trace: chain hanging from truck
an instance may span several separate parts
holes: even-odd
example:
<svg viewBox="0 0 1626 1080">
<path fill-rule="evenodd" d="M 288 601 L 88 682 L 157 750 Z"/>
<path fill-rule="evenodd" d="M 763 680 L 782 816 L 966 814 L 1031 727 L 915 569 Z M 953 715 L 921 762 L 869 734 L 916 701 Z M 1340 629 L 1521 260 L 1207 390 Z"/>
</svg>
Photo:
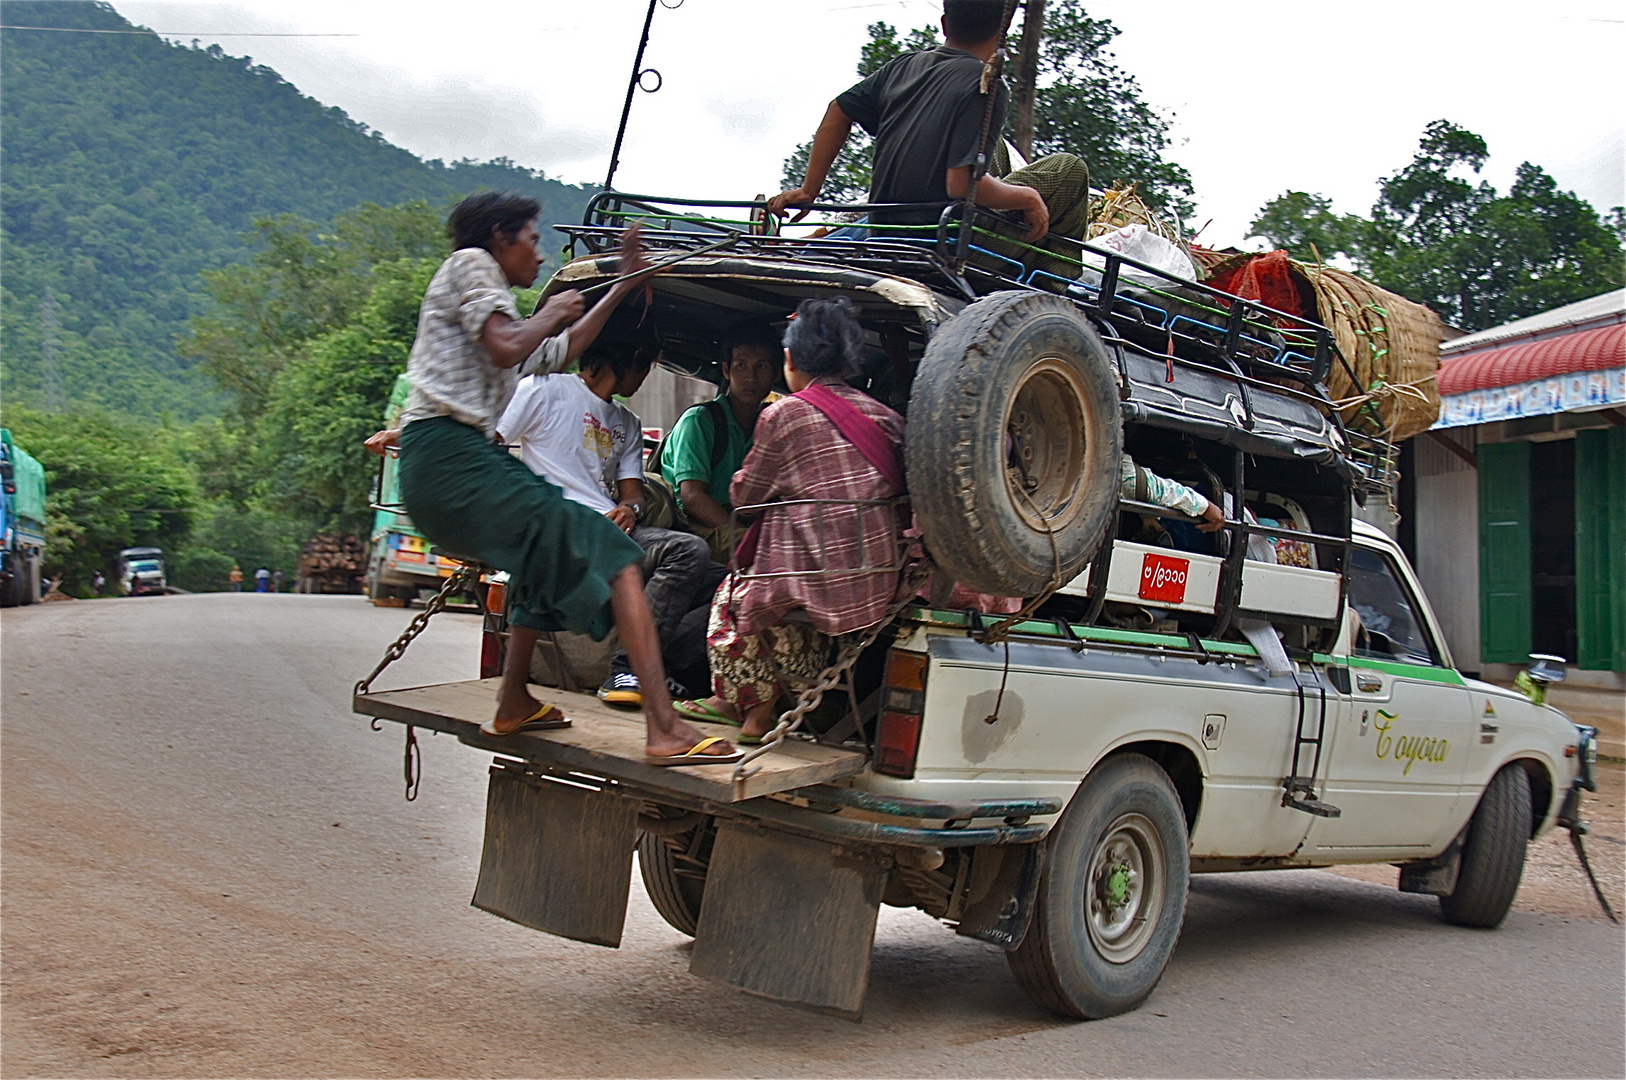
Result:
<svg viewBox="0 0 1626 1080">
<path fill-rule="evenodd" d="M 444 609 L 450 597 L 463 590 L 486 569 L 481 564 L 464 562 L 450 575 L 437 593 L 411 621 L 403 632 L 387 649 L 384 655 L 372 671 L 354 686 L 353 695 L 358 698 L 368 693 L 374 680 L 389 666 L 403 655 L 413 640 L 422 633 L 433 616 Z M 413 726 L 407 725 L 403 752 L 404 796 L 408 802 L 416 799 L 421 778 L 421 752 Z M 371 723 L 373 730 L 380 730 L 376 716 Z"/>
</svg>

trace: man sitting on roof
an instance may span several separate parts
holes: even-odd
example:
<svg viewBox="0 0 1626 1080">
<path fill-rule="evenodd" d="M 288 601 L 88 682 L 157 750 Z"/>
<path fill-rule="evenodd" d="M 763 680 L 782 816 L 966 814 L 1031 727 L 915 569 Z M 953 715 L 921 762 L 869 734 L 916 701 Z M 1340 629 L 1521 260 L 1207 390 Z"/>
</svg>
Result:
<svg viewBox="0 0 1626 1080">
<path fill-rule="evenodd" d="M 979 151 L 989 155 L 990 169 L 976 184 L 975 202 L 992 210 L 1020 211 L 1026 223 L 1025 241 L 1038 244 L 1049 232 L 1075 238 L 1083 237 L 1088 221 L 1088 168 L 1073 154 L 1052 154 L 1000 179 L 993 166 L 1006 116 L 1009 94 L 1002 82 L 985 88 L 984 72 L 1000 43 L 1004 4 L 999 0 L 945 0 L 941 23 L 947 44 L 896 58 L 830 102 L 814 139 L 803 183 L 770 199 L 769 210 L 776 214 L 816 201 L 830 168 L 856 122 L 876 139 L 870 201 L 877 203 L 932 203 L 936 207 L 907 211 L 879 211 L 871 215 L 871 224 L 910 227 L 898 231 L 930 238 L 944 203 L 966 197 Z M 986 144 L 979 147 L 990 91 L 996 94 Z M 1017 258 L 1044 258 L 1017 248 Z"/>
</svg>

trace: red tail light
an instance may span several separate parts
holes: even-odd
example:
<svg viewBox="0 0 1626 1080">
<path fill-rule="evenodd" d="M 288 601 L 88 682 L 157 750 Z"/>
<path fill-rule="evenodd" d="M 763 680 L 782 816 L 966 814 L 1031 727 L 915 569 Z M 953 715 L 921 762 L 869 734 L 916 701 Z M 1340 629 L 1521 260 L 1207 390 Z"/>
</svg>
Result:
<svg viewBox="0 0 1626 1080">
<path fill-rule="evenodd" d="M 891 710 L 883 710 L 880 717 L 875 753 L 874 767 L 876 772 L 901 778 L 913 778 L 918 753 L 921 722 L 919 715 L 901 713 Z"/>
<path fill-rule="evenodd" d="M 928 659 L 924 654 L 893 650 L 888 657 L 886 684 L 875 744 L 874 767 L 876 772 L 901 778 L 913 778 L 919 747 Z"/>
<path fill-rule="evenodd" d="M 497 633 L 488 630 L 482 633 L 479 678 L 484 679 L 496 677 L 501 674 L 503 662 L 503 644 L 501 636 Z"/>
</svg>

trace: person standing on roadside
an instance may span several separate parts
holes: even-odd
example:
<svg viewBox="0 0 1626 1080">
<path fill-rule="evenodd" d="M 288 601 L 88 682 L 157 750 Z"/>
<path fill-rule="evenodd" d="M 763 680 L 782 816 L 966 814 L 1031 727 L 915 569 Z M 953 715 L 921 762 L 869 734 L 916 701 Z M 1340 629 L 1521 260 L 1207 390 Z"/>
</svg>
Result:
<svg viewBox="0 0 1626 1080">
<path fill-rule="evenodd" d="M 540 267 L 537 201 L 513 192 L 481 192 L 461 200 L 449 215 L 448 229 L 456 249 L 438 270 L 425 293 L 408 368 L 412 389 L 397 431 L 381 431 L 366 443 L 375 454 L 400 446 L 400 493 L 413 522 L 434 544 L 509 572 L 510 635 L 495 715 L 480 729 L 489 736 L 570 724 L 556 705 L 536 702 L 527 689 L 530 659 L 542 631 L 569 630 L 602 639 L 614 624 L 643 686 L 647 761 L 654 764 L 722 764 L 744 756 L 724 739 L 706 736 L 675 714 L 667 688 L 653 619 L 644 593 L 640 549 L 612 520 L 572 500 L 494 442 L 499 419 L 523 375 L 558 372 L 593 342 L 609 316 L 637 284 L 618 282 L 585 314 L 582 294 L 568 290 L 551 297 L 528 318 L 520 317 L 511 289 L 531 286 Z M 625 233 L 619 268 L 625 273 L 646 267 L 636 226 Z"/>
<path fill-rule="evenodd" d="M 282 592 L 285 576 L 284 572 L 279 567 L 273 570 L 271 577 L 271 591 L 277 593 Z"/>
<path fill-rule="evenodd" d="M 255 591 L 259 593 L 268 593 L 270 590 L 270 571 L 263 566 L 255 571 Z"/>
<path fill-rule="evenodd" d="M 234 563 L 232 568 L 228 575 L 229 590 L 232 592 L 240 592 L 244 576 L 244 572 L 239 564 Z"/>
</svg>

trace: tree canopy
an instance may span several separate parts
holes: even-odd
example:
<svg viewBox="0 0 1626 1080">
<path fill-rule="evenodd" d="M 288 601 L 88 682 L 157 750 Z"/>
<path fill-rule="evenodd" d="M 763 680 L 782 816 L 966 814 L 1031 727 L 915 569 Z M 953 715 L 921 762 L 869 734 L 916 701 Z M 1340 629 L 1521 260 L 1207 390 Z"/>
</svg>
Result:
<svg viewBox="0 0 1626 1080">
<path fill-rule="evenodd" d="M 1344 257 L 1378 284 L 1436 309 L 1446 320 L 1467 330 L 1488 328 L 1622 286 L 1623 208 L 1613 208 L 1606 222 L 1587 201 L 1559 189 L 1554 179 L 1536 164 L 1522 162 L 1507 193 L 1500 194 L 1486 181 L 1473 182 L 1490 155 L 1483 138 L 1443 119 L 1428 124 L 1411 164 L 1380 181 L 1379 195 L 1369 217 L 1333 213 L 1330 201 L 1321 195 L 1290 191 L 1267 203 L 1250 226 L 1251 232 L 1304 259 Z"/>
<path fill-rule="evenodd" d="M 1050 0 L 1046 9 L 1036 83 L 1034 151 L 1039 154 L 1069 151 L 1085 159 L 1096 186 L 1135 182 L 1147 202 L 1185 214 L 1190 212 L 1191 181 L 1187 170 L 1163 157 L 1168 145 L 1168 121 L 1143 99 L 1136 79 L 1119 67 L 1108 47 L 1121 31 L 1109 20 L 1090 18 L 1081 0 Z M 858 129 L 832 167 L 821 198 L 841 202 L 866 202 L 873 165 L 873 140 Z M 937 29 L 927 26 L 900 35 L 896 27 L 879 20 L 867 27 L 869 40 L 862 45 L 856 74 L 863 79 L 898 56 L 941 44 Z M 811 146 L 810 139 L 785 160 L 782 183 L 789 189 L 801 184 Z M 1023 28 L 1018 21 L 1007 40 L 1007 53 L 1019 55 Z"/>
</svg>

